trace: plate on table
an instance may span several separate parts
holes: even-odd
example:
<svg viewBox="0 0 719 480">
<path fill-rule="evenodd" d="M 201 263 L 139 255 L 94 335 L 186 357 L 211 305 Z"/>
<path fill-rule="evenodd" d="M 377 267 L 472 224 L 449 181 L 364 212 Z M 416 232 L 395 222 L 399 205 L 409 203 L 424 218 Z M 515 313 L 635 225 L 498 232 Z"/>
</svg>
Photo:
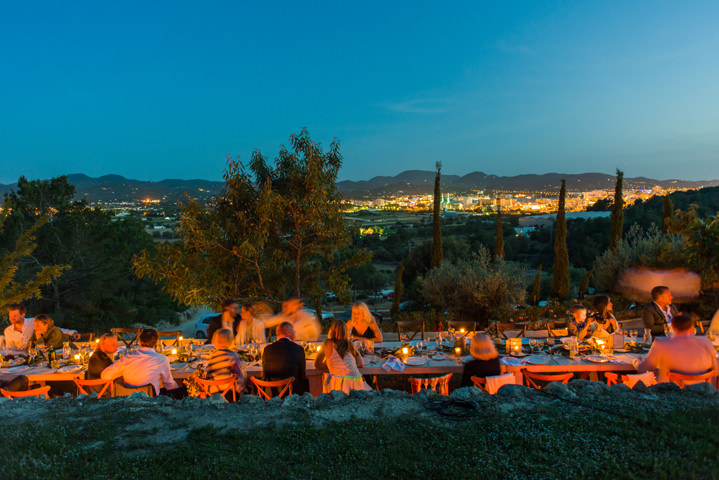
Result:
<svg viewBox="0 0 719 480">
<path fill-rule="evenodd" d="M 59 373 L 77 373 L 83 370 L 85 368 L 81 365 L 68 365 L 58 368 L 57 371 Z"/>
<path fill-rule="evenodd" d="M 529 355 L 524 361 L 527 363 L 535 365 L 541 365 L 546 364 L 550 361 L 550 357 L 546 355 Z"/>
<path fill-rule="evenodd" d="M 437 353 L 439 354 L 435 354 L 430 357 L 433 360 L 439 361 L 447 359 L 446 355 Z"/>
<path fill-rule="evenodd" d="M 408 365 L 415 366 L 419 366 L 424 365 L 427 361 L 428 360 L 424 357 L 414 356 L 407 358 L 404 363 Z"/>
<path fill-rule="evenodd" d="M 614 352 L 622 353 L 626 353 L 630 352 L 630 350 L 622 348 L 613 348 Z"/>
<path fill-rule="evenodd" d="M 606 356 L 596 355 L 589 355 L 582 357 L 586 360 L 595 363 L 605 363 L 609 362 L 609 360 Z"/>
<path fill-rule="evenodd" d="M 519 352 L 517 353 L 513 353 L 507 356 L 516 357 L 525 357 L 529 355 L 523 352 Z"/>
<path fill-rule="evenodd" d="M 188 364 L 185 362 L 175 362 L 170 364 L 171 370 L 179 370 L 185 368 Z"/>
<path fill-rule="evenodd" d="M 4 364 L 8 367 L 13 367 L 24 364 L 25 363 L 25 359 L 21 357 L 15 357 L 17 358 L 6 359 Z"/>
<path fill-rule="evenodd" d="M 16 366 L 9 368 L 5 369 L 6 374 L 7 373 L 21 373 L 26 371 L 30 369 L 30 367 L 26 366 L 22 365 L 24 366 Z"/>
</svg>

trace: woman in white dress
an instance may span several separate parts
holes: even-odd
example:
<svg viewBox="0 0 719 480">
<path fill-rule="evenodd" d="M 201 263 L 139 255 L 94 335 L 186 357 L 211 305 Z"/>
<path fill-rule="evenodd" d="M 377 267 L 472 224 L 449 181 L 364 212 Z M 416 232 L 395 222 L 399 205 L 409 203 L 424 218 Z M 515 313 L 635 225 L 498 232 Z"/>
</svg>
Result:
<svg viewBox="0 0 719 480">
<path fill-rule="evenodd" d="M 315 367 L 328 373 L 324 374 L 323 394 L 335 390 L 341 390 L 348 394 L 353 390 L 371 390 L 359 370 L 364 364 L 361 356 L 352 342 L 350 342 L 346 324 L 340 320 L 335 320 L 329 330 L 328 339 L 324 342 L 323 347 L 315 362 Z"/>
</svg>

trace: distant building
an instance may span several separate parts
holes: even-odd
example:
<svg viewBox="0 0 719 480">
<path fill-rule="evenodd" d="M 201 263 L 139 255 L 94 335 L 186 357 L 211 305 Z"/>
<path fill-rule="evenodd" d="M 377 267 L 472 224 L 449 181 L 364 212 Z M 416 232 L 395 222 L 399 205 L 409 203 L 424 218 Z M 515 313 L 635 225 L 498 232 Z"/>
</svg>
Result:
<svg viewBox="0 0 719 480">
<path fill-rule="evenodd" d="M 548 214 L 544 215 L 528 216 L 519 218 L 519 225 L 522 227 L 528 227 L 533 226 L 537 227 L 546 226 L 552 226 L 556 219 L 556 214 Z M 581 219 L 605 218 L 610 216 L 612 212 L 606 211 L 592 211 L 588 212 L 585 211 L 581 212 L 566 212 L 566 220 Z"/>
</svg>

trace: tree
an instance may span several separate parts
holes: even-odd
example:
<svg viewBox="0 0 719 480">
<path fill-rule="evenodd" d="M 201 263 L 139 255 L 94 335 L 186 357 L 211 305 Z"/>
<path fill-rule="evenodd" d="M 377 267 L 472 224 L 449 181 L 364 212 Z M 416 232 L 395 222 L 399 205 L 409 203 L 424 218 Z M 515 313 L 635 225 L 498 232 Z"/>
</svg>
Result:
<svg viewBox="0 0 719 480">
<path fill-rule="evenodd" d="M 441 199 L 440 184 L 441 162 L 436 162 L 436 174 L 434 190 L 433 223 L 433 230 L 432 253 L 431 257 L 430 268 L 436 268 L 440 266 L 443 260 L 442 237 L 440 213 L 441 213 Z"/>
<path fill-rule="evenodd" d="M 615 193 L 614 202 L 612 207 L 610 237 L 610 250 L 616 250 L 621 240 L 623 232 L 623 226 L 624 212 L 623 214 L 624 202 L 622 192 L 623 172 L 618 169 L 616 169 L 617 179 L 615 189 Z"/>
<path fill-rule="evenodd" d="M 43 216 L 36 220 L 33 225 L 19 236 L 12 250 L 0 251 L 0 308 L 5 309 L 9 304 L 20 303 L 31 298 L 41 297 L 41 288 L 60 276 L 69 267 L 65 265 L 37 265 L 33 272 L 29 274 L 25 280 L 20 280 L 16 277 L 20 268 L 20 261 L 31 257 L 37 247 L 36 238 L 36 232 L 48 221 L 49 217 Z M 4 234 L 4 225 L 8 217 L 8 210 L 3 210 L 0 214 L 0 237 Z"/>
<path fill-rule="evenodd" d="M 672 201 L 669 194 L 664 197 L 662 217 L 661 233 L 665 234 L 669 233 L 670 228 L 672 224 L 673 216 L 674 209 Z"/>
<path fill-rule="evenodd" d="M 400 304 L 404 286 L 402 278 L 404 271 L 404 264 L 400 263 L 397 269 L 396 274 L 394 290 L 394 294 L 393 303 L 391 308 L 390 315 L 392 319 L 396 319 L 399 313 Z"/>
<path fill-rule="evenodd" d="M 578 290 L 578 297 L 581 298 L 585 295 L 589 287 L 590 282 L 593 275 L 593 270 L 590 270 L 582 279 L 582 280 L 579 285 Z"/>
<path fill-rule="evenodd" d="M 253 153 L 248 169 L 238 160 L 228 159 L 228 166 L 224 174 L 225 188 L 209 205 L 203 206 L 188 198 L 182 206 L 180 226 L 176 236 L 180 242 L 158 246 L 156 253 L 142 252 L 132 260 L 137 274 L 165 284 L 163 288 L 179 302 L 188 305 L 217 305 L 224 299 L 280 301 L 289 295 L 317 297 L 323 295 L 326 289 L 337 292 L 350 290 L 347 270 L 370 260 L 369 251 L 349 249 L 356 226 L 344 218 L 341 208 L 341 196 L 336 189 L 336 179 L 342 160 L 338 141 L 334 139 L 327 153 L 312 139 L 304 128 L 301 133 L 290 137 L 292 151 L 282 146 L 272 166 L 258 150 Z"/>
<path fill-rule="evenodd" d="M 537 272 L 534 278 L 532 289 L 532 304 L 537 305 L 540 298 L 541 287 L 541 283 L 542 265 L 540 264 L 537 269 Z"/>
<path fill-rule="evenodd" d="M 494 262 L 498 262 L 504 259 L 504 243 L 502 223 L 502 218 L 501 207 L 498 211 L 496 222 L 495 233 Z"/>
<path fill-rule="evenodd" d="M 551 286 L 551 295 L 560 299 L 565 299 L 569 297 L 570 280 L 569 277 L 569 257 L 567 247 L 567 224 L 565 214 L 566 180 L 562 179 L 561 184 L 558 209 L 555 226 L 556 232 L 554 246 L 554 257 L 553 276 Z"/>
</svg>

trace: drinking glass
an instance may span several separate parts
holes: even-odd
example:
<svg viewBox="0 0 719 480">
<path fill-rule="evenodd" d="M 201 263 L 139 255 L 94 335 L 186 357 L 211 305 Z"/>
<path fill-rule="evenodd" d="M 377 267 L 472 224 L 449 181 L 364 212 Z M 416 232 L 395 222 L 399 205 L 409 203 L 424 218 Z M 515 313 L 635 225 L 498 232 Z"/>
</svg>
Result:
<svg viewBox="0 0 719 480">
<path fill-rule="evenodd" d="M 69 342 L 65 342 L 63 343 L 62 352 L 62 359 L 66 361 L 70 359 L 71 350 Z"/>
<path fill-rule="evenodd" d="M 529 340 L 530 352 L 533 353 L 534 353 L 537 347 L 537 340 L 535 339 L 531 339 Z"/>
</svg>

